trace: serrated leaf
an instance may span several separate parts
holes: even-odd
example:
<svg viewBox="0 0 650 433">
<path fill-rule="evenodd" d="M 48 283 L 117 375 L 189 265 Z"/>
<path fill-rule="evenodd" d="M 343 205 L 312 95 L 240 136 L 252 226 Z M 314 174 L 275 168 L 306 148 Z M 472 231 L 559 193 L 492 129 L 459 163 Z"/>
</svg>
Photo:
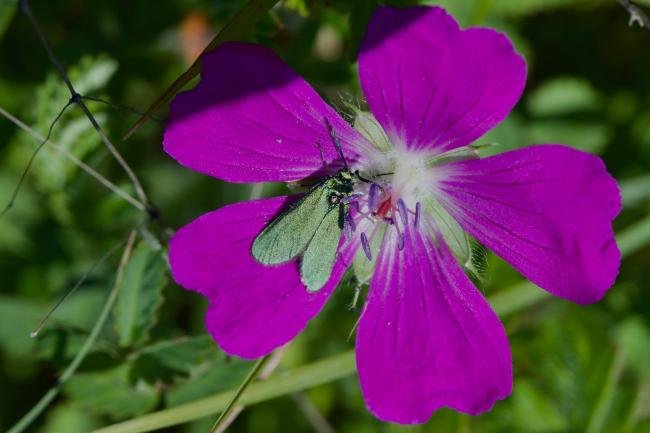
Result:
<svg viewBox="0 0 650 433">
<path fill-rule="evenodd" d="M 128 365 L 122 365 L 113 369 L 90 373 L 78 373 L 66 382 L 64 389 L 65 393 L 73 402 L 100 414 L 107 415 L 117 419 L 132 417 L 146 413 L 153 409 L 158 403 L 159 395 L 155 388 L 140 382 L 133 385 L 128 382 Z"/>
<path fill-rule="evenodd" d="M 158 311 L 163 301 L 162 290 L 167 280 L 166 274 L 167 270 L 166 261 L 161 250 L 154 250 L 148 242 L 140 242 L 135 249 L 130 261 L 125 270 L 123 283 L 120 288 L 115 308 L 115 324 L 121 346 L 126 347 L 139 344 L 146 340 L 149 331 L 155 323 Z"/>
</svg>

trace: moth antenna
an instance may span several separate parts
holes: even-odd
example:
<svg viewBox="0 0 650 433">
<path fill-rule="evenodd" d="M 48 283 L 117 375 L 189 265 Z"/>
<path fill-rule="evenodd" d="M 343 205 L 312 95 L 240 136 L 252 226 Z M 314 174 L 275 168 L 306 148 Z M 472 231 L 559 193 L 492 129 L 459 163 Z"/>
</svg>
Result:
<svg viewBox="0 0 650 433">
<path fill-rule="evenodd" d="M 343 162 L 344 166 L 346 170 L 350 170 L 346 159 L 344 154 L 343 153 L 341 145 L 331 124 L 327 118 L 324 118 L 326 124 L 330 134 L 331 138 L 333 139 L 334 145 L 337 151 Z"/>
<path fill-rule="evenodd" d="M 48 320 L 52 315 L 63 303 L 67 298 L 75 292 L 83 284 L 96 268 L 117 251 L 126 241 L 126 239 L 111 248 L 91 266 L 71 288 L 61 296 L 52 308 L 47 312 L 34 331 L 30 332 L 30 337 L 33 338 L 37 337 Z"/>
</svg>

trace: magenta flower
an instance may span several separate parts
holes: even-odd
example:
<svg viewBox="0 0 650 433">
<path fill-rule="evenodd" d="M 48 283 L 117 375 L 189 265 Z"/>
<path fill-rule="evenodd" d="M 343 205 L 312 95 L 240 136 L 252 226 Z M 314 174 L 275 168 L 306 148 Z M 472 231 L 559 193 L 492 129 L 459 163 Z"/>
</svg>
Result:
<svg viewBox="0 0 650 433">
<path fill-rule="evenodd" d="M 512 386 L 512 361 L 504 327 L 457 262 L 464 259 L 462 228 L 538 285 L 557 296 L 582 304 L 598 301 L 615 280 L 621 258 L 610 224 L 621 208 L 619 190 L 600 158 L 562 145 L 536 145 L 479 160 L 470 144 L 501 121 L 518 101 L 525 84 L 526 64 L 505 35 L 487 28 L 462 29 L 443 9 L 423 7 L 400 9 L 381 7 L 373 16 L 359 54 L 359 79 L 372 114 L 358 113 L 354 130 L 302 79 L 265 47 L 242 43 L 227 43 L 204 58 L 201 84 L 174 99 L 164 141 L 165 151 L 186 167 L 231 182 L 295 181 L 334 173 L 341 165 L 326 125 L 330 122 L 352 169 L 375 181 L 375 186 L 359 182 L 334 269 L 328 283 L 317 293 L 308 293 L 301 281 L 298 262 L 269 267 L 256 263 L 250 252 L 252 241 L 292 197 L 278 197 L 233 204 L 204 215 L 179 230 L 170 245 L 170 263 L 176 282 L 209 298 L 206 322 L 208 331 L 225 352 L 249 359 L 261 356 L 293 339 L 322 307 L 352 263 L 360 280 L 371 282 L 356 336 L 357 367 L 363 396 L 371 412 L 383 420 L 404 423 L 421 423 L 444 405 L 469 414 L 479 414 L 510 394 Z"/>
</svg>

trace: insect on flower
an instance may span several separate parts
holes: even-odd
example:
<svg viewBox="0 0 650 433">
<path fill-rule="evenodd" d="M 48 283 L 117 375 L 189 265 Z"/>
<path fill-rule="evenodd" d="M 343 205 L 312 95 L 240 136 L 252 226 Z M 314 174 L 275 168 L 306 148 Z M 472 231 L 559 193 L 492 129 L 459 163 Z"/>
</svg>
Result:
<svg viewBox="0 0 650 433">
<path fill-rule="evenodd" d="M 485 28 L 461 29 L 452 17 L 439 7 L 379 8 L 372 16 L 358 56 L 359 81 L 371 113 L 356 111 L 354 125 L 347 124 L 311 87 L 268 48 L 246 43 L 228 42 L 204 57 L 201 83 L 175 98 L 164 140 L 165 151 L 186 167 L 231 182 L 298 182 L 320 176 L 325 162 L 325 178 L 303 197 L 283 196 L 232 204 L 205 214 L 178 230 L 170 244 L 169 258 L 173 277 L 182 287 L 199 292 L 209 300 L 205 327 L 225 353 L 251 359 L 262 356 L 293 339 L 320 310 L 350 267 L 358 281 L 369 286 L 357 329 L 355 348 L 360 388 L 369 410 L 380 419 L 402 423 L 424 423 L 441 406 L 479 415 L 512 392 L 512 357 L 503 325 L 462 268 L 470 255 L 470 236 L 511 264 L 517 271 L 552 294 L 582 304 L 599 301 L 615 281 L 621 259 L 611 225 L 621 207 L 619 188 L 599 157 L 559 144 L 532 145 L 480 159 L 476 141 L 506 117 L 523 93 L 527 65 L 504 34 Z M 319 148 L 313 144 L 331 141 L 333 137 L 341 144 Z"/>
<path fill-rule="evenodd" d="M 373 183 L 360 176 L 359 172 L 350 170 L 337 138 L 329 122 L 325 119 L 335 147 L 344 165 L 336 174 L 316 183 L 303 197 L 291 204 L 258 235 L 252 245 L 252 255 L 260 263 L 266 265 L 276 265 L 290 261 L 301 255 L 301 279 L 308 291 L 313 292 L 320 290 L 328 280 L 333 268 L 343 228 L 350 230 L 349 201 L 354 195 L 354 182 Z"/>
</svg>

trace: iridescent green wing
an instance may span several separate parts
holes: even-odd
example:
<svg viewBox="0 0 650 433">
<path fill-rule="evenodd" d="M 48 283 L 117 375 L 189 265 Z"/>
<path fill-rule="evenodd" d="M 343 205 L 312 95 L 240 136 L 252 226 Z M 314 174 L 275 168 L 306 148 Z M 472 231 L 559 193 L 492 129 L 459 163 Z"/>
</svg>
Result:
<svg viewBox="0 0 650 433">
<path fill-rule="evenodd" d="M 284 263 L 295 258 L 303 252 L 313 237 L 323 219 L 327 214 L 332 206 L 329 202 L 328 197 L 329 188 L 323 183 L 314 187 L 304 196 L 292 205 L 265 227 L 263 231 L 257 236 L 252 245 L 252 255 L 260 264 L 271 265 Z"/>
<path fill-rule="evenodd" d="M 341 220 L 342 216 L 347 210 L 347 205 L 341 205 L 333 208 L 326 214 L 307 247 L 302 257 L 301 268 L 301 279 L 307 288 L 309 292 L 315 292 L 321 289 L 329 279 L 336 259 L 337 251 L 342 232 L 342 224 Z"/>
</svg>

